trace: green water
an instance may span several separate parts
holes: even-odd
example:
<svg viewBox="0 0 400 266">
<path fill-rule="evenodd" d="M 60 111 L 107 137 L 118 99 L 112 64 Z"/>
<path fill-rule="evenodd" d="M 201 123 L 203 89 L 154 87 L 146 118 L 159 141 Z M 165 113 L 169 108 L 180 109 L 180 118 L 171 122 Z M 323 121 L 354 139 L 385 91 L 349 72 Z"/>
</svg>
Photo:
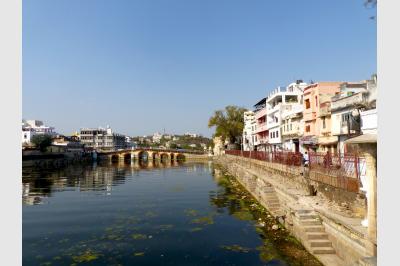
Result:
<svg viewBox="0 0 400 266">
<path fill-rule="evenodd" d="M 272 231 L 271 226 L 276 223 L 232 177 L 225 175 L 217 168 L 210 163 L 186 163 L 181 165 L 162 164 L 151 166 L 126 165 L 122 164 L 112 165 L 72 166 L 62 170 L 45 172 L 23 169 L 23 265 L 320 265 L 303 247 L 282 228 Z"/>
</svg>

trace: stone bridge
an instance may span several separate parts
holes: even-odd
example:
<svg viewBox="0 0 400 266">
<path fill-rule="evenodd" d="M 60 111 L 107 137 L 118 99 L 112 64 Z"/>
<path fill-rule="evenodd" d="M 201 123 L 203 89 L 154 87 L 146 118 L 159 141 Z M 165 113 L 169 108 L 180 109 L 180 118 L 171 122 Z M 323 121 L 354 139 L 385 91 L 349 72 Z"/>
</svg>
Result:
<svg viewBox="0 0 400 266">
<path fill-rule="evenodd" d="M 136 149 L 130 149 L 114 151 L 110 151 L 98 152 L 98 158 L 101 160 L 107 160 L 111 162 L 118 162 L 123 161 L 127 162 L 136 161 L 159 161 L 164 162 L 179 161 L 183 161 L 187 159 L 196 158 L 206 158 L 209 156 L 202 152 L 172 149 L 166 149 L 144 148 L 138 148 Z"/>
</svg>

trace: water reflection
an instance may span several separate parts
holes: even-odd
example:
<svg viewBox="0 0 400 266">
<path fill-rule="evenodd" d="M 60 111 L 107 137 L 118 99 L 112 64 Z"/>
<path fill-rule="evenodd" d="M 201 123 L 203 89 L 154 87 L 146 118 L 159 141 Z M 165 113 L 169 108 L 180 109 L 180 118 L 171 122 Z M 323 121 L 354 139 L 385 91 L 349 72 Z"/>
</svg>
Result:
<svg viewBox="0 0 400 266">
<path fill-rule="evenodd" d="M 103 192 L 107 195 L 111 195 L 112 187 L 118 185 L 123 184 L 127 178 L 137 175 L 138 171 L 146 171 L 159 170 L 180 167 L 185 163 L 179 162 L 163 162 L 141 161 L 135 161 L 134 163 L 128 164 L 124 162 L 109 163 L 105 162 L 99 163 L 95 163 L 85 166 L 77 165 L 57 170 L 28 168 L 24 168 L 22 174 L 22 199 L 24 204 L 29 205 L 41 204 L 55 192 L 61 192 L 65 190 L 70 190 L 75 187 L 82 191 L 94 191 Z M 194 167 L 192 170 L 195 171 Z"/>
<path fill-rule="evenodd" d="M 103 163 L 84 166 L 73 166 L 57 171 L 39 171 L 23 169 L 23 265 L 206 265 L 319 265 L 285 230 L 270 230 L 270 225 L 276 223 L 234 179 L 209 163 L 143 163 L 132 164 L 118 163 L 111 164 Z"/>
</svg>

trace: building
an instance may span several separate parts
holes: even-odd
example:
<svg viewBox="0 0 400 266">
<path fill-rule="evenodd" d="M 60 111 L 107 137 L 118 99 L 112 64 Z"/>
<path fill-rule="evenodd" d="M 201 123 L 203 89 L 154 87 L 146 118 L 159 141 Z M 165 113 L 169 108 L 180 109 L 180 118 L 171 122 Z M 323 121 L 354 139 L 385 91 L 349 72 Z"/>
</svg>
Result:
<svg viewBox="0 0 400 266">
<path fill-rule="evenodd" d="M 282 121 L 281 126 L 282 142 L 283 150 L 295 152 L 304 152 L 300 144 L 300 138 L 302 137 L 304 128 L 303 111 L 303 107 L 304 106 L 300 105 L 282 113 Z"/>
<path fill-rule="evenodd" d="M 162 139 L 163 135 L 158 132 L 157 132 L 153 134 L 152 139 L 153 143 L 160 143 L 161 139 Z"/>
<path fill-rule="evenodd" d="M 342 153 L 348 152 L 345 143 L 346 140 L 365 133 L 362 132 L 362 128 L 367 131 L 375 117 L 376 119 L 376 74 L 371 79 L 358 82 L 346 82 L 341 85 L 340 92 L 332 98 L 332 134 L 338 138 L 337 152 Z M 363 126 L 363 117 L 365 121 Z M 376 125 L 372 127 L 376 129 Z"/>
<path fill-rule="evenodd" d="M 81 143 L 78 137 L 74 135 L 69 137 L 68 136 L 64 136 L 60 135 L 53 138 L 52 145 L 52 146 L 61 147 L 65 147 L 65 151 L 68 152 L 76 152 L 80 153 L 84 152 L 84 144 Z"/>
<path fill-rule="evenodd" d="M 38 120 L 22 120 L 22 144 L 30 144 L 31 140 L 34 135 L 45 135 L 56 136 L 55 128 L 53 127 L 46 126 L 42 121 Z"/>
<path fill-rule="evenodd" d="M 255 136 L 256 138 L 255 133 L 256 123 L 255 116 L 253 111 L 248 111 L 244 112 L 244 124 L 242 142 L 242 148 L 245 152 L 246 151 L 254 150 Z"/>
<path fill-rule="evenodd" d="M 201 135 L 199 134 L 187 132 L 187 133 L 184 134 L 184 136 L 189 136 L 193 138 L 201 137 Z"/>
<path fill-rule="evenodd" d="M 125 136 L 125 147 L 129 149 L 131 149 L 133 146 L 132 138 L 129 136 Z"/>
<path fill-rule="evenodd" d="M 108 125 L 106 129 L 102 128 L 82 128 L 80 131 L 80 140 L 86 147 L 91 148 L 98 150 L 115 150 L 122 149 L 126 148 L 126 140 L 125 136 L 121 134 L 113 133 L 112 129 Z"/>
<path fill-rule="evenodd" d="M 268 131 L 269 137 L 269 150 L 274 151 L 283 150 L 282 125 L 282 118 L 284 114 L 288 114 L 293 110 L 300 110 L 302 106 L 302 101 L 303 89 L 308 85 L 299 80 L 294 83 L 289 84 L 286 88 L 279 87 L 271 92 L 268 96 L 266 100 L 266 117 L 267 123 L 266 127 Z M 294 142 L 293 141 L 289 141 L 287 145 Z"/>
<path fill-rule="evenodd" d="M 344 82 L 317 82 L 309 85 L 305 88 L 303 94 L 303 113 L 304 127 L 303 136 L 300 140 L 300 145 L 306 150 L 319 151 L 323 151 L 329 148 L 335 148 L 338 142 L 331 139 L 330 133 L 327 127 L 330 127 L 330 112 L 327 102 L 330 102 L 330 98 L 340 92 L 340 85 Z M 324 133 L 322 133 L 322 129 L 324 129 Z M 321 103 L 323 108 L 321 110 Z"/>
<path fill-rule="evenodd" d="M 257 102 L 254 106 L 254 114 L 256 123 L 255 124 L 255 130 L 252 132 L 255 132 L 254 139 L 254 144 L 255 150 L 263 151 L 267 151 L 268 141 L 267 119 L 266 114 L 266 98 L 264 98 Z"/>
</svg>

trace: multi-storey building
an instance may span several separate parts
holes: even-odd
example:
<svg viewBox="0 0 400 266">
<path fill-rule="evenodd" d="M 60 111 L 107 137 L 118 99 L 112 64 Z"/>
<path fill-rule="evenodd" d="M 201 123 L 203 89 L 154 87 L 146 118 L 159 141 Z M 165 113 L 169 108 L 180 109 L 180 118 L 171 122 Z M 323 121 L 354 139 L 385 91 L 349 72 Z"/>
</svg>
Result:
<svg viewBox="0 0 400 266">
<path fill-rule="evenodd" d="M 335 148 L 337 142 L 333 141 L 330 135 L 330 129 L 328 130 L 330 126 L 330 107 L 328 107 L 331 97 L 340 92 L 340 85 L 344 82 L 319 82 L 317 83 L 311 84 L 304 88 L 303 99 L 303 107 L 304 131 L 303 136 L 300 140 L 300 144 L 306 149 L 310 149 L 314 151 L 321 151 L 330 148 Z"/>
<path fill-rule="evenodd" d="M 289 84 L 286 88 L 279 87 L 271 92 L 268 96 L 266 100 L 266 111 L 267 129 L 269 133 L 269 147 L 271 151 L 281 150 L 283 149 L 282 126 L 282 121 L 283 114 L 288 114 L 293 110 L 297 110 L 297 113 L 302 106 L 302 101 L 303 89 L 308 85 L 299 80 L 294 83 Z"/>
<path fill-rule="evenodd" d="M 303 105 L 297 106 L 292 108 L 292 110 L 282 112 L 282 123 L 281 127 L 283 146 L 282 144 L 284 150 L 295 152 L 303 152 L 302 148 L 300 145 L 300 138 L 302 137 L 304 128 L 303 113 Z"/>
<path fill-rule="evenodd" d="M 54 136 L 57 134 L 54 130 L 54 127 L 50 127 L 45 125 L 42 121 L 38 120 L 22 120 L 22 144 L 28 144 L 32 141 L 31 140 L 34 135 L 47 135 Z"/>
<path fill-rule="evenodd" d="M 108 125 L 106 129 L 102 128 L 82 128 L 80 131 L 80 137 L 81 143 L 85 144 L 86 147 L 91 148 L 98 150 L 115 150 L 122 149 L 126 148 L 126 140 L 125 136 L 121 134 L 113 133 L 112 129 Z"/>
<path fill-rule="evenodd" d="M 255 150 L 260 150 L 265 151 L 267 150 L 268 142 L 268 136 L 266 112 L 266 98 L 264 98 L 254 105 L 254 114 L 256 123 L 255 124 L 255 129 L 254 144 Z"/>
<path fill-rule="evenodd" d="M 245 112 L 244 113 L 244 125 L 242 141 L 242 146 L 244 151 L 247 151 L 254 150 L 255 137 L 255 131 L 256 123 L 255 116 L 253 111 L 247 111 Z"/>
<path fill-rule="evenodd" d="M 346 82 L 341 85 L 340 92 L 336 96 L 332 97 L 332 134 L 338 137 L 338 144 L 337 146 L 338 152 L 342 153 L 348 151 L 344 143 L 347 139 L 352 138 L 363 133 L 362 128 L 370 127 L 369 122 L 373 121 L 371 114 L 376 113 L 376 76 L 373 76 L 371 80 L 366 80 L 358 82 Z"/>
</svg>

